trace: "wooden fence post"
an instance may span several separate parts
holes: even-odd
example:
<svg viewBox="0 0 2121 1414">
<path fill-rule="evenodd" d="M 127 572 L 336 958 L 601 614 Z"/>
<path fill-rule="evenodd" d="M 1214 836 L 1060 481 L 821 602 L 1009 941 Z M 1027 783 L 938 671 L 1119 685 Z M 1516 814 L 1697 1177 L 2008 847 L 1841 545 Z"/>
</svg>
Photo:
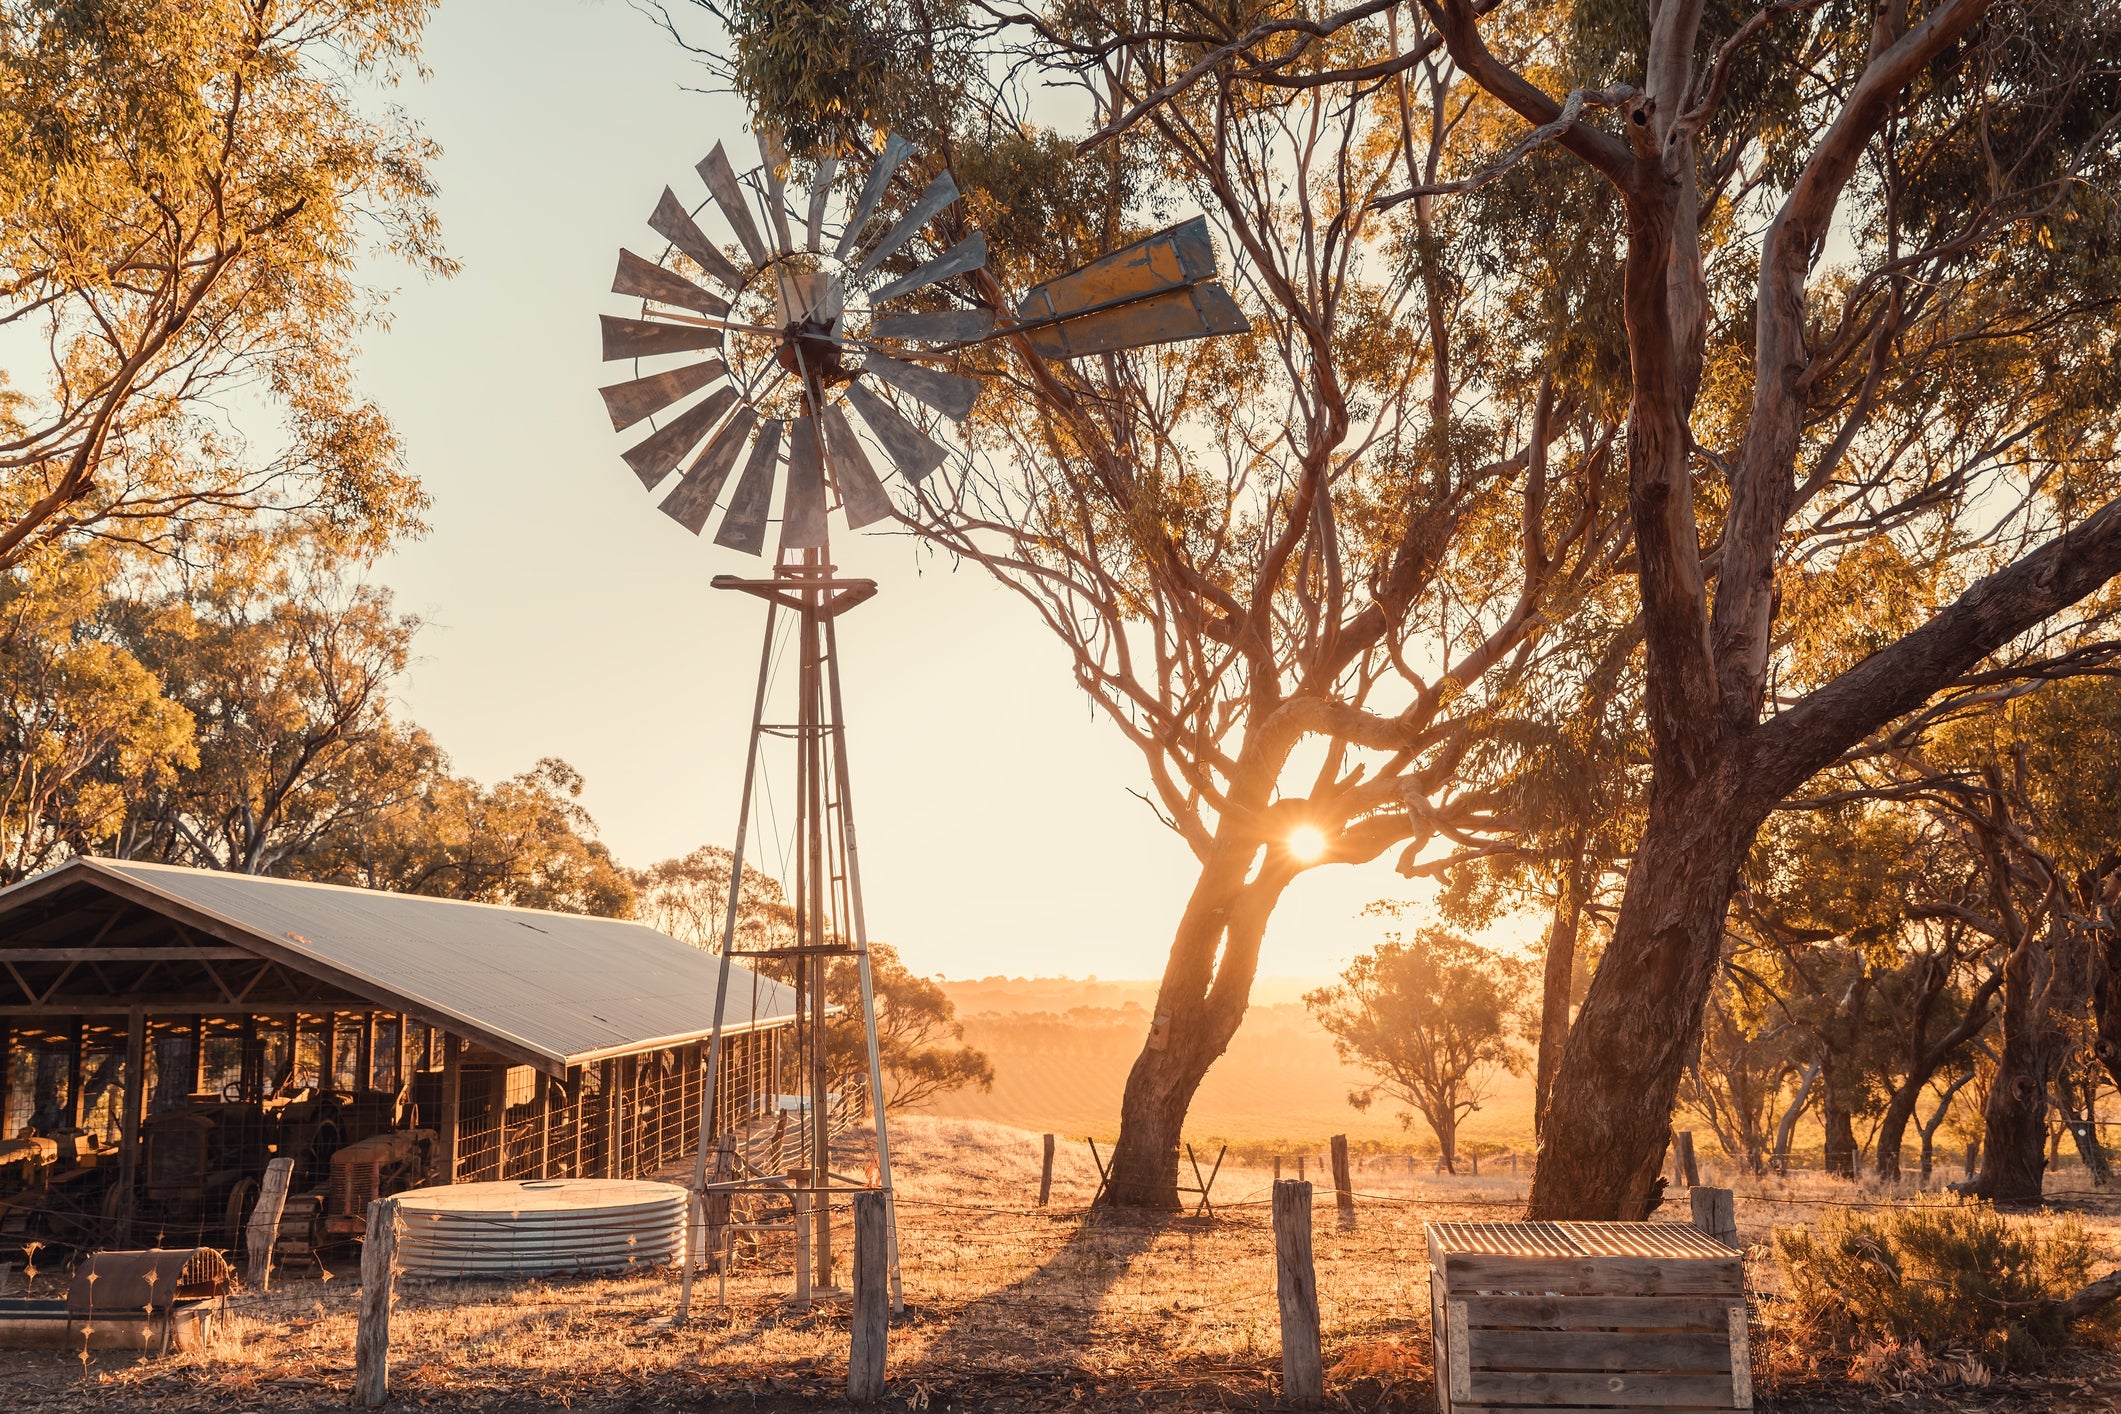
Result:
<svg viewBox="0 0 2121 1414">
<path fill-rule="evenodd" d="M 1323 1377 L 1317 1285 L 1313 1259 L 1311 1219 L 1312 1185 L 1302 1180 L 1275 1183 L 1272 1200 L 1285 1405 L 1315 1407 L 1323 1398 Z"/>
<path fill-rule="evenodd" d="M 1044 1133 L 1043 1138 L 1043 1162 L 1038 1201 L 1038 1206 L 1043 1207 L 1049 1204 L 1056 1150 L 1056 1136 L 1052 1133 Z"/>
<path fill-rule="evenodd" d="M 1354 1216 L 1352 1185 L 1347 1139 L 1344 1134 L 1336 1134 L 1330 1139 L 1331 1164 L 1336 1196 L 1336 1206 L 1340 1221 L 1345 1224 L 1352 1224 Z"/>
<path fill-rule="evenodd" d="M 1675 1178 L 1686 1187 L 1692 1188 L 1700 1183 L 1691 1131 L 1681 1131 L 1675 1134 Z"/>
<path fill-rule="evenodd" d="M 860 1192 L 854 1195 L 853 1308 L 847 1391 L 850 1401 L 870 1403 L 883 1396 L 888 1325 L 888 1255 L 886 1199 L 881 1192 Z"/>
<path fill-rule="evenodd" d="M 361 1256 L 360 1285 L 355 1354 L 354 1403 L 363 1407 L 378 1407 L 386 1400 L 390 1317 L 393 1300 L 397 1205 L 394 1199 L 382 1199 L 369 1204 L 368 1225 Z"/>
<path fill-rule="evenodd" d="M 1298 1153 L 1297 1158 L 1297 1181 L 1304 1181 L 1306 1177 L 1306 1154 Z"/>
<path fill-rule="evenodd" d="M 1273 1159 L 1273 1181 L 1280 1182 L 1282 1178 L 1282 1157 L 1277 1153 Z"/>
<path fill-rule="evenodd" d="M 795 1304 L 798 1310 L 807 1310 L 812 1303 L 812 1271 L 810 1257 L 811 1237 L 810 1200 L 807 1171 L 795 1178 L 796 1187 L 792 1195 L 792 1215 L 795 1231 Z"/>
<path fill-rule="evenodd" d="M 1735 1220 L 1734 1195 L 1731 1189 L 1697 1187 L 1690 1189 L 1692 1225 L 1733 1247 L 1739 1246 Z"/>
<path fill-rule="evenodd" d="M 1966 1148 L 1964 1163 L 1965 1169 L 1965 1181 L 1970 1183 L 1975 1179 L 1977 1172 L 1979 1143 L 1970 1142 Z"/>
<path fill-rule="evenodd" d="M 247 1283 L 260 1292 L 268 1292 L 272 1261 L 279 1225 L 290 1184 L 294 1161 L 292 1157 L 278 1157 L 268 1162 L 258 1198 L 245 1231 L 245 1244 L 248 1250 Z"/>
</svg>

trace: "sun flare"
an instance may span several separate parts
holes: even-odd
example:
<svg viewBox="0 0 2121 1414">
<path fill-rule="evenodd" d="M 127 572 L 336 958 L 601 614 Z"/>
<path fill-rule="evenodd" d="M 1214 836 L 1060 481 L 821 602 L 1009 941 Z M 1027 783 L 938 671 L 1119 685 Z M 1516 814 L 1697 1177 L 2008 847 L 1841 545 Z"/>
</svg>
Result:
<svg viewBox="0 0 2121 1414">
<path fill-rule="evenodd" d="M 1290 831 L 1285 840 L 1285 846 L 1292 857 L 1302 863 L 1312 863 L 1322 858 L 1328 850 L 1328 841 L 1324 832 L 1314 825 L 1299 825 Z"/>
</svg>

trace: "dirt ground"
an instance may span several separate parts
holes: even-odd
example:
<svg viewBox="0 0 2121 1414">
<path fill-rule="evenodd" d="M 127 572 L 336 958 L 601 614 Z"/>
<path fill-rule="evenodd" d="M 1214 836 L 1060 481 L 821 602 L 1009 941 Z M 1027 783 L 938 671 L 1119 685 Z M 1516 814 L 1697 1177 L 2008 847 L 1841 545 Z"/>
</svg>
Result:
<svg viewBox="0 0 2121 1414">
<path fill-rule="evenodd" d="M 1036 1209 L 1039 1136 L 978 1122 L 916 1118 L 895 1127 L 906 1315 L 891 1330 L 886 1401 L 912 1410 L 1181 1409 L 1270 1408 L 1278 1401 L 1278 1345 L 1267 1172 L 1226 1168 L 1214 1184 L 1214 1216 L 1141 1222 L 1086 1212 L 1096 1177 L 1086 1148 L 1063 1146 L 1051 1207 Z M 677 1288 L 671 1272 L 514 1283 L 402 1283 L 392 1333 L 392 1404 L 454 1410 L 826 1409 L 841 1403 L 848 1341 L 845 1306 L 790 1310 L 790 1253 L 770 1247 L 739 1268 L 719 1309 L 717 1283 L 703 1279 L 689 1326 L 669 1326 Z M 276 1279 L 272 1295 L 233 1297 L 224 1337 L 208 1350 L 159 1360 L 0 1350 L 0 1408 L 8 1411 L 267 1410 L 344 1407 L 352 1384 L 353 1259 L 340 1270 Z M 1358 1172 L 1355 1222 L 1342 1226 L 1324 1185 L 1314 1223 L 1330 1406 L 1352 1410 L 1433 1409 L 1423 1223 L 1514 1217 L 1524 1182 L 1510 1176 L 1445 1179 L 1375 1166 Z M 2097 1348 L 2072 1351 L 2037 1375 L 1898 1394 L 1851 1386 L 1791 1361 L 1765 1325 L 1754 1334 L 1758 1409 L 1774 1411 L 1875 1410 L 2121 1411 L 2121 1352 Z M 1832 1199 L 1882 1200 L 1883 1195 L 1796 1179 L 1742 1188 L 1737 1209 L 1755 1295 L 1771 1308 L 1775 1282 L 1763 1246 L 1772 1225 L 1810 1221 Z M 2109 1258 L 2121 1263 L 2121 1198 L 2063 1195 L 2096 1230 Z M 37 1275 L 37 1293 L 63 1292 L 63 1271 Z M 835 1240 L 845 1281 L 846 1231 Z"/>
</svg>

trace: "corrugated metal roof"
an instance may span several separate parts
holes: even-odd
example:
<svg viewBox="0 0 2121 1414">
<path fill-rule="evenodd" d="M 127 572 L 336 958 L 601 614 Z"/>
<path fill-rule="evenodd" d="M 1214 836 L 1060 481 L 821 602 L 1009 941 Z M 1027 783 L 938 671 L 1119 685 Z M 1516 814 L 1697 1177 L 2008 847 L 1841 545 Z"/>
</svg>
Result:
<svg viewBox="0 0 2121 1414">
<path fill-rule="evenodd" d="M 360 981 L 440 1025 L 457 1019 L 526 1061 L 566 1065 L 705 1038 L 711 1031 L 719 958 L 635 922 L 137 862 L 81 858 L 0 892 L 0 911 L 19 890 L 41 894 L 63 881 L 95 882 L 151 907 L 163 902 L 221 923 L 214 931 L 240 945 L 249 940 L 298 967 L 305 961 Z M 793 1017 L 793 989 L 732 963 L 724 1032 L 747 1030 Z"/>
</svg>

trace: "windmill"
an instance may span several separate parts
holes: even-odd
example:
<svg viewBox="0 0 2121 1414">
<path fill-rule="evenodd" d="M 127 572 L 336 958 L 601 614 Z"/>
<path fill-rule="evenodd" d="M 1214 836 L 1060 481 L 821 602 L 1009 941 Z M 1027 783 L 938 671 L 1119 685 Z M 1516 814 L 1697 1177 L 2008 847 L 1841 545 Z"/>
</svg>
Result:
<svg viewBox="0 0 2121 1414">
<path fill-rule="evenodd" d="M 947 169 L 920 186 L 901 177 L 915 148 L 894 134 L 857 169 L 822 159 L 798 191 L 784 179 L 790 165 L 762 136 L 759 165 L 740 177 L 720 143 L 695 167 L 707 196 L 690 206 L 667 186 L 647 223 L 668 245 L 657 261 L 621 249 L 612 290 L 641 302 L 633 315 L 602 317 L 604 360 L 632 360 L 634 377 L 601 389 L 615 431 L 651 427 L 622 456 L 651 493 L 669 483 L 658 508 L 698 536 L 717 515 L 714 543 L 742 554 L 764 556 L 777 488 L 781 513 L 769 576 L 717 575 L 713 585 L 763 599 L 768 611 L 742 789 L 693 1187 L 715 1199 L 747 1188 L 791 1192 L 820 1286 L 832 1282 L 830 1210 L 834 1197 L 864 1186 L 831 1173 L 826 977 L 828 959 L 853 956 L 858 966 L 878 1186 L 894 1215 L 888 1247 L 893 1308 L 901 1289 L 873 986 L 844 732 L 836 621 L 876 592 L 875 581 L 839 577 L 829 558 L 828 513 L 836 504 L 851 529 L 890 519 L 896 511 L 869 450 L 916 488 L 953 455 L 932 430 L 970 415 L 982 383 L 962 370 L 963 352 L 1001 336 L 1020 336 L 1037 356 L 1065 359 L 1248 329 L 1248 322 L 1215 275 L 1215 255 L 1204 218 L 1176 225 L 1030 290 L 1007 319 L 958 295 L 952 284 L 986 264 L 986 240 L 977 231 L 947 246 L 932 239 L 933 224 L 960 196 Z M 743 955 L 783 969 L 797 984 L 803 1093 L 796 1108 L 800 1163 L 778 1172 L 707 1176 L 732 958 Z M 748 951 L 738 945 L 739 899 L 763 741 L 791 742 L 795 757 L 791 941 Z M 792 720 L 766 718 L 781 615 L 793 615 L 798 666 Z M 699 224 L 711 206 L 731 238 L 718 244 Z M 686 1311 L 695 1262 L 687 1261 L 679 1315 Z M 834 223 L 835 198 L 851 187 L 853 199 Z M 798 1295 L 808 1293 L 810 1273 L 798 1271 Z"/>
</svg>

